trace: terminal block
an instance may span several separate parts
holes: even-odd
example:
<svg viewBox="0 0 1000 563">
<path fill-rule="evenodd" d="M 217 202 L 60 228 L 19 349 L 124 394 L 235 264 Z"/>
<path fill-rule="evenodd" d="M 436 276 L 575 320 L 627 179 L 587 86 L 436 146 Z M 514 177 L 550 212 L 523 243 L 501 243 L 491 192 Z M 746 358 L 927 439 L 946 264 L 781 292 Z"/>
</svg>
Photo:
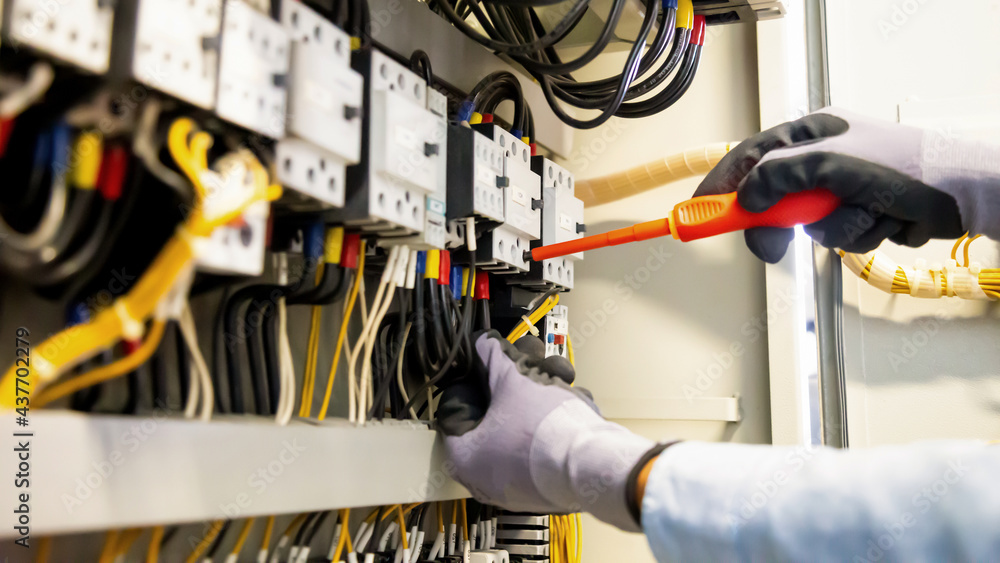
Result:
<svg viewBox="0 0 1000 563">
<path fill-rule="evenodd" d="M 109 70 L 114 10 L 115 3 L 98 0 L 9 0 L 6 4 L 0 2 L 4 23 L 3 32 L 8 41 L 16 48 L 25 46 L 95 74 L 103 74 Z"/>
<path fill-rule="evenodd" d="M 269 138 L 282 138 L 285 133 L 286 105 L 286 86 L 290 57 L 290 37 L 283 27 L 267 15 L 252 8 L 241 0 L 226 0 L 221 43 L 216 111 L 219 117 Z"/>
<path fill-rule="evenodd" d="M 214 230 L 212 236 L 198 246 L 196 265 L 199 270 L 216 274 L 258 276 L 263 273 L 268 218 L 270 209 L 269 202 L 260 201 L 253 204 L 239 217 L 229 224 Z M 210 195 L 203 204 L 209 212 L 217 202 L 225 202 L 231 198 L 227 195 L 234 190 L 254 190 L 254 177 L 244 163 L 234 159 L 217 163 L 216 170 L 206 172 L 203 180 Z"/>
<path fill-rule="evenodd" d="M 218 51 L 223 9 L 222 0 L 121 0 L 117 5 L 114 28 L 116 47 L 113 51 L 112 73 L 120 77 L 134 79 L 144 85 L 204 109 L 212 109 L 215 103 L 218 69 Z"/>
<path fill-rule="evenodd" d="M 563 305 L 556 305 L 550 312 L 545 315 L 542 330 L 542 337 L 545 344 L 545 357 L 556 356 L 560 356 L 569 359 L 568 350 L 569 327 L 568 316 L 568 307 Z"/>
<path fill-rule="evenodd" d="M 519 560 L 526 563 L 549 563 L 550 516 L 522 514 L 504 512 L 498 516 L 497 537 L 497 548 L 507 551 L 513 560 Z"/>
<path fill-rule="evenodd" d="M 326 207 L 343 207 L 345 197 L 346 167 L 360 160 L 363 83 L 361 75 L 350 67 L 350 36 L 301 2 L 282 2 L 281 23 L 291 38 L 291 59 L 288 87 L 286 138 L 279 141 L 276 147 L 278 180 L 292 191 L 283 199 L 282 205 L 297 211 L 308 211 Z"/>
<path fill-rule="evenodd" d="M 446 119 L 427 110 L 427 83 L 407 68 L 376 49 L 355 53 L 354 66 L 366 79 L 364 98 L 362 145 L 359 164 L 349 167 L 347 173 L 347 194 L 344 209 L 330 212 L 330 218 L 369 232 L 379 232 L 383 237 L 415 235 L 425 228 L 427 197 L 439 190 L 440 174 L 445 170 L 440 161 L 446 161 L 448 129 Z"/>
</svg>

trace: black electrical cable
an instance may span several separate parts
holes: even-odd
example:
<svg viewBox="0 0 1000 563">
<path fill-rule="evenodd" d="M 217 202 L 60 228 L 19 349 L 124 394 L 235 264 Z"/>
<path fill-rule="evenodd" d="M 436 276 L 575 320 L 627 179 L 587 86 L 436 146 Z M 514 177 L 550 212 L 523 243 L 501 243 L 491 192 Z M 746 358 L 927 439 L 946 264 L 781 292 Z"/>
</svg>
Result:
<svg viewBox="0 0 1000 563">
<path fill-rule="evenodd" d="M 428 86 L 431 86 L 433 82 L 433 75 L 431 62 L 428 55 L 425 51 L 417 49 L 411 54 L 410 61 L 411 70 L 422 75 Z"/>
<path fill-rule="evenodd" d="M 560 105 L 553 92 L 552 85 L 548 76 L 536 74 L 536 78 L 540 81 L 545 96 L 555 114 L 565 123 L 578 129 L 590 129 L 599 126 L 615 115 L 622 103 L 627 92 L 627 85 L 632 83 L 638 72 L 639 55 L 657 17 L 659 9 L 659 3 L 654 3 L 655 9 L 647 9 L 642 26 L 624 67 L 621 79 L 621 85 L 614 97 L 601 112 L 598 116 L 589 120 L 579 120 L 567 114 Z"/>
<path fill-rule="evenodd" d="M 231 520 L 226 520 L 207 551 L 204 556 L 204 560 L 211 561 L 217 553 L 232 522 Z"/>
<path fill-rule="evenodd" d="M 702 50 L 701 46 L 691 44 L 686 51 L 683 63 L 671 83 L 663 90 L 650 98 L 637 102 L 628 103 L 623 106 L 620 116 L 627 118 L 639 118 L 653 115 L 671 106 L 679 100 L 692 84 L 701 60 Z"/>
<path fill-rule="evenodd" d="M 302 542 L 308 531 L 316 520 L 320 517 L 321 512 L 313 512 L 308 514 L 304 522 L 301 524 L 296 533 L 291 544 L 293 546 L 297 546 L 302 545 Z"/>
<path fill-rule="evenodd" d="M 269 412 L 276 413 L 281 392 L 281 382 L 280 378 L 281 362 L 279 344 L 277 304 L 267 303 L 262 310 L 265 320 L 261 332 L 263 342 L 267 379 L 268 383 Z"/>
<path fill-rule="evenodd" d="M 490 308 L 488 300 L 484 299 L 479 299 L 479 327 L 483 330 L 491 330 Z"/>
<path fill-rule="evenodd" d="M 590 0 L 577 0 L 559 23 L 543 36 L 525 44 L 515 44 L 494 40 L 480 33 L 459 15 L 447 0 L 441 0 L 438 4 L 441 8 L 444 15 L 448 19 L 465 34 L 485 47 L 511 56 L 531 53 L 539 51 L 554 44 L 563 37 L 565 32 L 570 26 L 575 25 L 583 13 L 587 10 Z M 473 1 L 468 3 L 475 13 L 477 4 Z M 489 32 L 492 28 L 487 21 L 483 26 Z"/>
<path fill-rule="evenodd" d="M 173 332 L 176 350 L 176 357 L 181 403 L 182 407 L 187 404 L 190 392 L 191 370 L 191 357 L 185 341 L 181 333 L 179 323 L 172 323 L 174 328 Z"/>
<path fill-rule="evenodd" d="M 165 347 L 161 344 L 154 354 L 151 361 L 151 370 L 153 386 L 153 403 L 154 409 L 169 409 L 169 381 Z M 178 322 L 169 320 L 165 329 L 165 334 L 173 335 Z"/>
<path fill-rule="evenodd" d="M 405 417 L 407 412 L 418 402 L 426 399 L 425 394 L 430 387 L 438 384 L 451 370 L 460 348 L 466 345 L 468 362 L 466 368 L 466 374 L 471 364 L 472 357 L 471 346 L 468 332 L 473 308 L 471 302 L 473 294 L 474 275 L 469 275 L 466 300 L 451 349 L 441 368 L 437 373 L 418 388 L 403 407 L 398 418 Z"/>
<path fill-rule="evenodd" d="M 249 330 L 246 336 L 248 341 L 247 350 L 250 375 L 253 387 L 253 394 L 256 414 L 266 416 L 274 414 L 271 408 L 270 387 L 268 375 L 268 368 L 265 349 L 263 329 L 264 322 L 263 317 L 266 313 L 265 306 L 259 306 L 255 309 L 252 305 L 248 310 L 245 324 L 249 325 L 255 318 L 260 318 L 261 322 L 253 325 L 253 330 Z M 251 316 L 256 312 L 256 317 Z"/>
</svg>

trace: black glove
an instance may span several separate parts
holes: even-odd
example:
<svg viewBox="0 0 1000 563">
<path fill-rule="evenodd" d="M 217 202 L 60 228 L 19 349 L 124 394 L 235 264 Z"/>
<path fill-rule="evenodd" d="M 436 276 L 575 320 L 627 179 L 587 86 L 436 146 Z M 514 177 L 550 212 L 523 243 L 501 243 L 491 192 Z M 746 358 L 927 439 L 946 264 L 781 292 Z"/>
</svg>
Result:
<svg viewBox="0 0 1000 563">
<path fill-rule="evenodd" d="M 750 212 L 763 212 L 789 193 L 824 187 L 842 199 L 842 206 L 825 219 L 805 227 L 805 231 L 820 244 L 858 253 L 870 252 L 886 239 L 906 246 L 921 246 L 933 238 L 954 239 L 966 233 L 955 197 L 941 188 L 925 184 L 922 170 L 924 130 L 868 119 L 829 108 L 821 112 L 781 125 L 752 137 L 733 149 L 705 179 L 694 194 L 698 196 L 737 191 L 739 203 Z M 745 231 L 746 244 L 754 254 L 766 262 L 775 263 L 781 259 L 794 235 L 792 229 L 756 228 Z"/>
</svg>

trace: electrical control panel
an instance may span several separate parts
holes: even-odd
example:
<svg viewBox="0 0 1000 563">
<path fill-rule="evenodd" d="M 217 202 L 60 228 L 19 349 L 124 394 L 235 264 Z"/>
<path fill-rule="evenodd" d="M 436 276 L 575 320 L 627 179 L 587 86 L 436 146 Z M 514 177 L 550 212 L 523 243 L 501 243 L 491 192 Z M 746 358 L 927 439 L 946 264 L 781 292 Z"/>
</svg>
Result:
<svg viewBox="0 0 1000 563">
<path fill-rule="evenodd" d="M 567 338 L 568 340 L 569 336 L 568 307 L 563 305 L 557 305 L 548 313 L 544 316 L 544 324 L 542 332 L 542 337 L 545 344 L 545 357 L 560 356 L 569 359 Z"/>
<path fill-rule="evenodd" d="M 214 108 L 218 75 L 219 47 L 223 7 L 222 0 L 121 0 L 117 5 L 115 23 L 115 39 L 116 47 L 113 51 L 113 73 L 123 78 L 132 78 L 143 84 L 201 108 L 208 109 Z"/>
<path fill-rule="evenodd" d="M 286 105 L 286 84 L 288 77 L 290 54 L 290 39 L 284 28 L 267 15 L 252 8 L 240 0 L 226 0 L 221 42 L 216 112 L 219 117 L 269 138 L 282 138 L 285 133 Z"/>
<path fill-rule="evenodd" d="M 197 245 L 197 268 L 202 271 L 219 274 L 258 276 L 263 273 L 269 204 L 263 200 L 253 204 L 238 218 L 226 225 L 214 230 L 211 237 Z M 232 198 L 232 192 L 238 190 L 254 190 L 254 176 L 244 163 L 234 159 L 220 162 L 217 166 L 219 172 L 209 171 L 202 176 L 209 194 L 204 201 L 206 213 L 212 215 L 212 207 Z"/>
<path fill-rule="evenodd" d="M 5 5 L 0 3 L 3 8 L 4 35 L 14 47 L 26 46 L 95 74 L 105 73 L 109 69 L 114 11 L 115 3 L 101 0 L 9 0 Z"/>
<path fill-rule="evenodd" d="M 278 178 L 291 192 L 282 202 L 285 207 L 300 211 L 314 210 L 318 207 L 340 207 L 344 206 L 346 166 L 357 163 L 360 157 L 363 92 L 363 79 L 350 65 L 350 38 L 346 33 L 300 2 L 282 2 L 281 21 L 291 40 L 291 58 L 289 75 L 286 138 L 279 141 L 276 148 Z"/>
<path fill-rule="evenodd" d="M 363 134 L 361 163 L 348 169 L 348 192 L 344 210 L 333 215 L 347 224 L 368 231 L 378 231 L 387 236 L 403 236 L 422 232 L 425 227 L 426 196 L 438 190 L 440 172 L 446 169 L 439 163 L 447 158 L 447 121 L 427 109 L 427 86 L 424 80 L 385 54 L 374 49 L 356 57 L 355 66 L 366 78 L 365 107 L 366 128 Z"/>
<path fill-rule="evenodd" d="M 541 212 L 543 205 L 539 175 L 532 170 L 530 147 L 520 139 L 501 127 L 493 124 L 475 126 L 483 131 L 499 145 L 504 157 L 504 175 L 506 179 L 503 183 L 504 205 L 504 224 L 511 230 L 528 241 L 538 240 L 541 235 Z"/>
</svg>

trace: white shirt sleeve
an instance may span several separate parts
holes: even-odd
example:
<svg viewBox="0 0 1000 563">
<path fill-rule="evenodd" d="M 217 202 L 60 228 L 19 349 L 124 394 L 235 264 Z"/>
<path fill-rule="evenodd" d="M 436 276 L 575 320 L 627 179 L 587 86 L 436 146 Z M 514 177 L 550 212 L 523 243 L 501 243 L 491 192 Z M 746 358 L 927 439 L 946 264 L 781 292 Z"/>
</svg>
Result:
<svg viewBox="0 0 1000 563">
<path fill-rule="evenodd" d="M 855 450 L 683 442 L 670 447 L 655 461 L 647 482 L 642 505 L 642 526 L 658 561 L 840 561 L 863 562 L 886 561 L 985 561 L 1000 558 L 1000 446 L 991 447 L 981 442 L 938 442 Z"/>
</svg>

